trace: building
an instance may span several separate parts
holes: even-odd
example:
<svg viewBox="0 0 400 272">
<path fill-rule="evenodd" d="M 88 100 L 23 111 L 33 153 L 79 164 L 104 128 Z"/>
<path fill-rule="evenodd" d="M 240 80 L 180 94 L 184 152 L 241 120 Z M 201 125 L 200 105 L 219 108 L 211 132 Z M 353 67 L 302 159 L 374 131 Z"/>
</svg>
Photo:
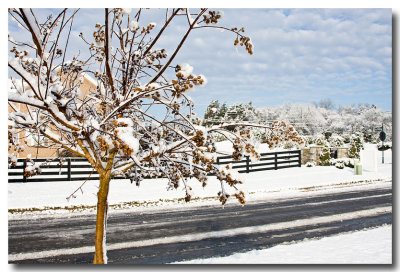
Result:
<svg viewBox="0 0 400 272">
<path fill-rule="evenodd" d="M 37 137 L 39 135 L 29 134 L 25 131 L 21 131 L 18 135 L 18 139 L 21 144 L 25 147 L 24 151 L 19 153 L 18 156 L 20 158 L 26 158 L 30 153 L 32 158 L 52 158 L 61 156 L 69 154 L 60 154 L 59 148 L 51 144 L 47 138 L 43 137 Z M 82 96 L 85 96 L 90 93 L 90 91 L 96 88 L 96 81 L 85 73 L 82 77 L 83 83 L 81 84 L 81 88 Z M 17 109 L 26 114 L 28 111 L 26 106 L 18 103 L 13 103 Z M 14 109 L 8 104 L 8 111 L 13 113 Z"/>
</svg>

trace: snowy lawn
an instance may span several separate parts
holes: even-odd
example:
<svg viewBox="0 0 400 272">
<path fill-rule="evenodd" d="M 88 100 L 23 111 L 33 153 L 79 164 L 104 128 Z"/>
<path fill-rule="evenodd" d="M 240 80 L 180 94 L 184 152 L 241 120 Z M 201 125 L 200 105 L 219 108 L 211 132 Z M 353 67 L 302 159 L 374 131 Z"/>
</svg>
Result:
<svg viewBox="0 0 400 272">
<path fill-rule="evenodd" d="M 333 166 L 325 167 L 300 167 L 243 174 L 238 174 L 243 183 L 240 187 L 246 194 L 247 201 L 269 199 L 273 197 L 289 197 L 300 192 L 319 190 L 325 190 L 347 186 L 379 186 L 383 184 L 391 186 L 392 173 L 391 152 L 387 151 L 385 155 L 385 164 L 378 163 L 378 172 L 363 171 L 363 175 L 354 175 L 354 170 L 350 168 L 338 169 Z M 76 197 L 67 202 L 67 197 L 81 185 L 83 181 L 72 181 L 68 182 L 56 182 L 8 184 L 8 209 L 19 209 L 53 207 L 95 206 L 98 181 L 87 181 L 82 190 L 75 193 Z M 142 181 L 140 188 L 126 180 L 112 180 L 110 188 L 109 201 L 110 205 L 132 202 L 137 206 L 146 203 L 159 203 L 155 205 L 162 205 L 182 199 L 185 195 L 183 189 L 166 191 L 167 179 L 148 179 Z M 207 200 L 216 204 L 220 203 L 215 199 L 209 197 L 215 197 L 220 189 L 220 182 L 214 177 L 209 177 L 208 184 L 204 189 L 196 179 L 188 181 L 193 190 L 193 200 Z M 235 198 L 229 201 L 236 202 Z"/>
<path fill-rule="evenodd" d="M 282 244 L 268 249 L 260 250 L 255 250 L 244 253 L 238 253 L 224 257 L 218 257 L 206 259 L 199 259 L 179 263 L 182 264 L 392 264 L 392 226 L 384 226 L 379 228 L 360 231 L 323 238 L 319 240 L 307 240 L 292 244 Z"/>
</svg>

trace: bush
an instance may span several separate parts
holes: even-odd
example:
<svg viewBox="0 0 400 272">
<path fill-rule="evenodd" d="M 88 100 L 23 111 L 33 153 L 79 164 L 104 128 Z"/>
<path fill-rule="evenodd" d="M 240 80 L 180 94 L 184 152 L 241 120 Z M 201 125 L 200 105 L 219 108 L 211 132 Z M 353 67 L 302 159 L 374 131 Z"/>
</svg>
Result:
<svg viewBox="0 0 400 272">
<path fill-rule="evenodd" d="M 351 136 L 349 134 L 345 134 L 344 136 L 343 134 L 343 140 L 345 144 L 350 144 L 351 140 Z"/>
<path fill-rule="evenodd" d="M 311 161 L 313 162 L 308 162 L 304 165 L 307 167 L 312 167 L 316 166 L 315 162 Z"/>
<path fill-rule="evenodd" d="M 354 168 L 354 159 L 350 158 L 342 158 L 338 159 L 331 159 L 330 161 L 330 165 L 334 166 L 338 168 L 337 165 L 341 166 L 342 165 L 346 167 L 353 168 Z M 343 167 L 344 168 L 339 168 L 341 169 L 345 168 Z"/>
<path fill-rule="evenodd" d="M 284 142 L 280 145 L 285 149 L 288 150 L 293 149 L 295 149 L 299 148 L 299 147 L 297 143 L 292 143 L 294 142 L 286 141 L 288 142 Z"/>
<path fill-rule="evenodd" d="M 360 151 L 364 148 L 363 139 L 362 135 L 359 132 L 358 134 L 352 135 L 350 144 L 351 144 L 349 152 L 349 157 L 352 158 L 360 159 Z"/>
<path fill-rule="evenodd" d="M 329 143 L 326 139 L 325 136 L 321 135 L 318 135 L 313 138 L 313 143 L 320 146 L 328 146 L 329 148 Z"/>
<path fill-rule="evenodd" d="M 330 153 L 330 148 L 326 146 L 324 146 L 320 154 L 320 165 L 323 166 L 329 166 L 330 164 L 330 158 L 331 160 Z"/>
<path fill-rule="evenodd" d="M 343 147 L 345 143 L 344 140 L 344 138 L 340 136 L 336 135 L 329 137 L 329 143 L 331 147 Z"/>
<path fill-rule="evenodd" d="M 313 137 L 309 136 L 304 136 L 302 137 L 304 144 L 305 142 L 305 146 L 310 146 L 308 145 L 314 144 L 314 140 Z"/>
<path fill-rule="evenodd" d="M 335 165 L 336 168 L 340 169 L 344 169 L 345 165 L 343 162 L 337 162 Z"/>
<path fill-rule="evenodd" d="M 305 146 L 315 145 L 322 146 L 330 146 L 330 143 L 326 140 L 325 136 L 321 135 L 309 136 L 303 136 L 302 138 Z"/>
</svg>

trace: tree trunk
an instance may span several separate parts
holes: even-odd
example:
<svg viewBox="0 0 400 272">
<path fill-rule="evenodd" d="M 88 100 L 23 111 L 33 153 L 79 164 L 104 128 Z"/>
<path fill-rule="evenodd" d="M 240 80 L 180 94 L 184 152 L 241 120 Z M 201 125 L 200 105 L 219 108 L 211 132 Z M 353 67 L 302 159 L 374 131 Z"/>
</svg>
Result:
<svg viewBox="0 0 400 272">
<path fill-rule="evenodd" d="M 107 173 L 99 173 L 100 175 L 99 190 L 97 195 L 98 199 L 97 206 L 96 231 L 95 236 L 95 253 L 94 257 L 93 264 L 107 264 L 106 249 L 106 228 L 107 216 L 108 204 L 107 200 L 109 191 L 110 175 L 110 171 Z"/>
</svg>

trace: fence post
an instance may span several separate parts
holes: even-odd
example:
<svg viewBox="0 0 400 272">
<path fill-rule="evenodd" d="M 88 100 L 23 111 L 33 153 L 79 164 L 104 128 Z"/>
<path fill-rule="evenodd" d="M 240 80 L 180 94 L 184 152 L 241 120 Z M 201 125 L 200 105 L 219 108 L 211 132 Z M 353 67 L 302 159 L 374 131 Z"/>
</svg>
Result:
<svg viewBox="0 0 400 272">
<path fill-rule="evenodd" d="M 23 159 L 23 181 L 24 183 L 28 181 L 27 180 L 25 173 L 26 168 L 27 164 L 27 160 L 25 159 Z"/>
<path fill-rule="evenodd" d="M 71 158 L 69 158 L 67 159 L 68 165 L 67 174 L 68 172 L 67 176 L 68 175 L 67 179 L 68 177 L 68 181 L 71 181 Z"/>
<path fill-rule="evenodd" d="M 217 157 L 217 159 L 216 164 L 219 165 L 220 163 L 220 157 Z"/>
<path fill-rule="evenodd" d="M 275 170 L 279 169 L 278 168 L 278 155 L 279 154 L 275 153 Z"/>
<path fill-rule="evenodd" d="M 246 156 L 246 173 L 248 173 L 250 172 L 249 169 L 250 171 L 249 167 L 250 161 L 249 156 Z"/>
</svg>

